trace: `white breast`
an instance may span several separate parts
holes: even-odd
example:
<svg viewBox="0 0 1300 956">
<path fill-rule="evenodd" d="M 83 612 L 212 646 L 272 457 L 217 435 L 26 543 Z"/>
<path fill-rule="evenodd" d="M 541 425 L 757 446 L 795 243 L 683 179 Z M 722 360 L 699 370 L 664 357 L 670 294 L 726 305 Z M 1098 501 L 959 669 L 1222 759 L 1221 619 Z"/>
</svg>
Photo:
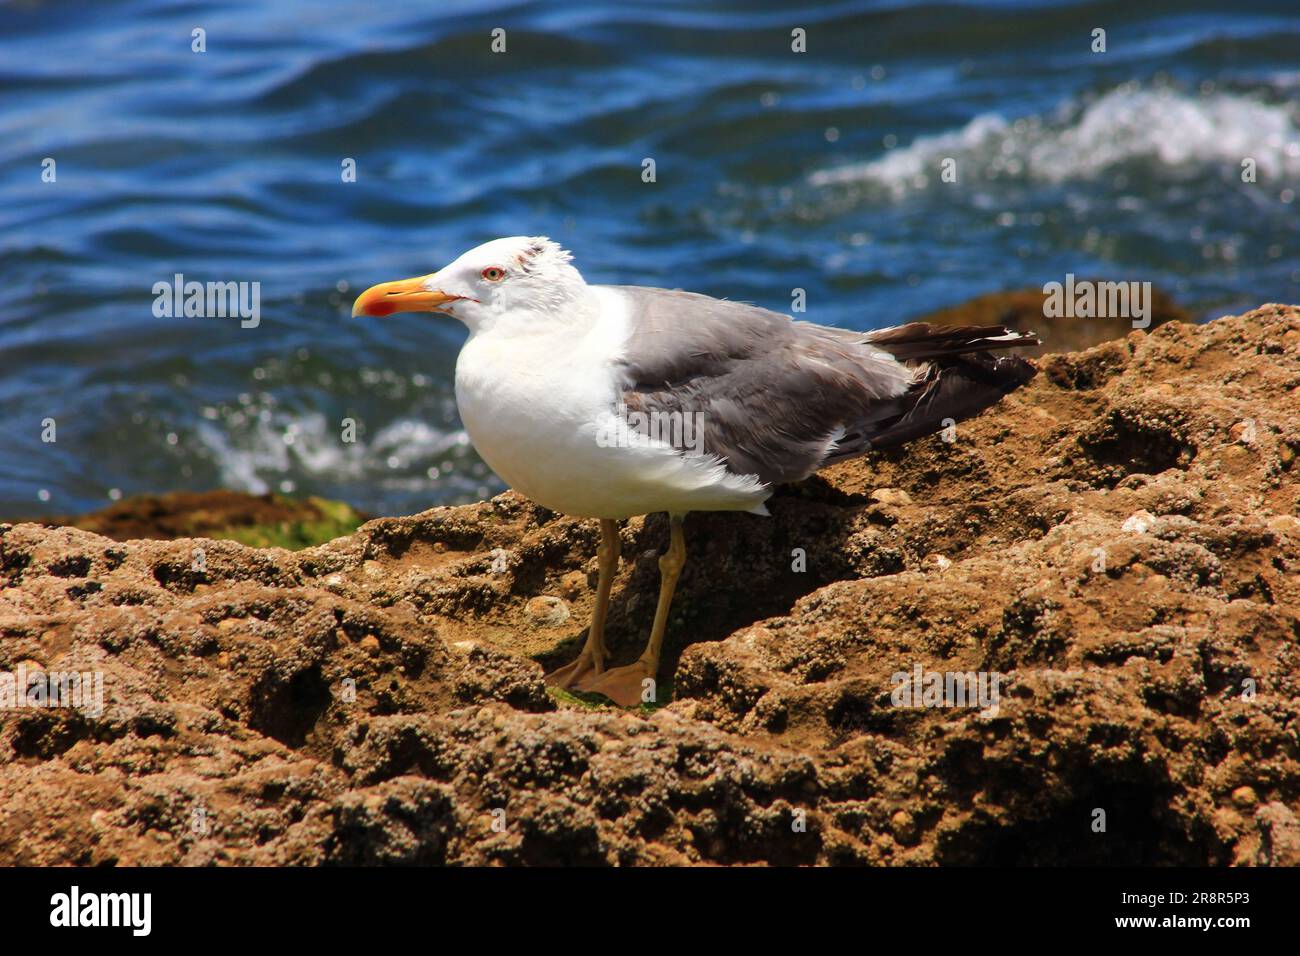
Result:
<svg viewBox="0 0 1300 956">
<path fill-rule="evenodd" d="M 461 351 L 456 367 L 456 394 L 461 417 L 473 445 L 488 465 L 510 486 L 545 507 L 567 514 L 589 517 L 621 518 L 658 511 L 725 510 L 759 510 L 769 493 L 756 479 L 732 476 L 713 458 L 684 456 L 670 445 L 621 428 L 615 412 L 619 391 L 615 366 L 627 337 L 626 313 L 618 290 L 592 289 L 599 306 L 598 318 L 577 329 L 558 323 L 540 323 L 526 334 L 496 335 L 486 332 L 473 335 Z"/>
</svg>

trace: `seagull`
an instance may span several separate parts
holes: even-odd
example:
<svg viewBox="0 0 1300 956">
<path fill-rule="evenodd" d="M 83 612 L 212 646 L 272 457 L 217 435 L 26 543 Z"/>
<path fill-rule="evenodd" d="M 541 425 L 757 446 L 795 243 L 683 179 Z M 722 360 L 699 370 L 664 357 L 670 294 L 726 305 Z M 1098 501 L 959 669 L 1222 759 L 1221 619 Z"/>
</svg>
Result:
<svg viewBox="0 0 1300 956">
<path fill-rule="evenodd" d="M 948 327 L 916 322 L 867 333 L 822 326 L 742 303 L 690 292 L 647 287 L 588 284 L 560 245 L 546 237 L 508 237 L 483 243 L 432 274 L 374 285 L 357 298 L 351 315 L 381 317 L 404 312 L 440 313 L 461 321 L 469 330 L 455 369 L 455 396 L 466 433 L 483 460 L 506 484 L 551 511 L 599 520 L 598 577 L 592 620 L 578 657 L 545 677 L 553 687 L 603 695 L 624 708 L 655 702 L 657 675 L 671 601 L 687 555 L 682 521 L 693 511 L 738 511 L 764 515 L 775 486 L 804 479 L 823 467 L 939 431 L 994 404 L 1033 377 L 1037 367 L 1021 357 L 988 353 L 1038 343 L 1037 336 L 1000 327 Z M 620 555 L 619 520 L 657 512 L 669 515 L 670 542 L 659 560 L 660 592 L 647 646 L 634 663 L 608 668 L 604 635 L 611 590 Z"/>
</svg>

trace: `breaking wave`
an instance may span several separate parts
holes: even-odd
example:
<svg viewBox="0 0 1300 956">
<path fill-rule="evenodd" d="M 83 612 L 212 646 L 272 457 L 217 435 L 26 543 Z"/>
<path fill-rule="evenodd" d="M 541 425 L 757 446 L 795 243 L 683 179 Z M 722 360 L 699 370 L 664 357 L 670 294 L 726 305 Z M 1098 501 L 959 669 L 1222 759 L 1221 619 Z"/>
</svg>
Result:
<svg viewBox="0 0 1300 956">
<path fill-rule="evenodd" d="M 354 441 L 343 440 L 339 424 L 316 412 L 291 413 L 281 408 L 244 416 L 224 416 L 224 421 L 202 421 L 195 430 L 199 453 L 218 469 L 222 486 L 251 493 L 322 491 L 334 486 L 367 483 L 393 489 L 428 489 L 429 503 L 460 493 L 484 494 L 496 491 L 497 482 L 472 453 L 463 429 L 444 430 L 413 418 L 398 418 L 369 435 L 358 429 Z"/>
<path fill-rule="evenodd" d="M 940 163 L 954 158 L 958 177 L 985 180 L 1026 177 L 1048 183 L 1095 179 L 1111 170 L 1131 163 L 1144 164 L 1168 176 L 1191 176 L 1214 168 L 1238 176 L 1243 158 L 1255 159 L 1257 179 L 1264 181 L 1300 176 L 1300 131 L 1295 103 L 1271 105 L 1246 96 L 1221 92 L 1196 97 L 1169 89 L 1146 90 L 1127 84 L 1088 102 L 1069 102 L 1051 118 L 1032 116 L 1009 121 L 997 113 L 978 115 L 960 130 L 920 138 L 873 161 L 816 172 L 810 177 L 813 186 L 875 185 L 898 196 L 940 181 Z"/>
</svg>

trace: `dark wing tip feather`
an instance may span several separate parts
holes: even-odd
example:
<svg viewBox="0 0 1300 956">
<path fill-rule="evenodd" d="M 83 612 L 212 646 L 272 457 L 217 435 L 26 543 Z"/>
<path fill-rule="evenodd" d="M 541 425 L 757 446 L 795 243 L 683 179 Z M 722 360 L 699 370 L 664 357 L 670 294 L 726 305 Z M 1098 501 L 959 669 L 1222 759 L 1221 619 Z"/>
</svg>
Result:
<svg viewBox="0 0 1300 956">
<path fill-rule="evenodd" d="M 981 412 L 1030 381 L 1039 371 L 1034 363 L 1020 356 L 990 356 L 991 351 L 1039 344 L 1035 333 L 1023 333 L 1001 327 L 948 327 L 915 323 L 873 334 L 867 340 L 905 363 L 917 363 L 926 371 L 902 399 L 899 413 L 864 430 L 864 447 L 881 449 L 893 447 L 941 430 L 948 421 L 962 421 Z"/>
<path fill-rule="evenodd" d="M 865 342 L 888 352 L 901 362 L 916 362 L 938 360 L 974 353 L 1038 345 L 1042 342 L 1034 332 L 1021 332 L 1002 326 L 944 326 L 923 322 L 916 322 L 870 333 L 866 337 Z"/>
<path fill-rule="evenodd" d="M 930 372 L 909 394 L 911 401 L 900 415 L 884 422 L 866 435 L 868 447 L 879 449 L 891 448 L 941 430 L 951 421 L 962 421 L 980 413 L 1030 381 L 1039 371 L 1031 361 L 1015 356 L 994 357 L 983 354 L 972 354 L 932 367 Z"/>
</svg>

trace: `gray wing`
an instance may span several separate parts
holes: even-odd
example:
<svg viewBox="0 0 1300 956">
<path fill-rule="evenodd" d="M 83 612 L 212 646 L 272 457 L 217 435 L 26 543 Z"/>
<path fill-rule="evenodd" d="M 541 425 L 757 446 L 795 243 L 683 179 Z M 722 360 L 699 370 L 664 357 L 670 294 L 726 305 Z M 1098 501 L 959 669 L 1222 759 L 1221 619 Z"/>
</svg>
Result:
<svg viewBox="0 0 1300 956">
<path fill-rule="evenodd" d="M 795 321 L 768 310 L 693 293 L 641 287 L 616 286 L 628 303 L 631 332 L 619 365 L 623 376 L 622 400 L 629 412 L 691 414 L 705 453 L 717 456 L 736 474 L 757 476 L 765 483 L 795 482 L 834 462 L 861 455 L 870 449 L 894 447 L 979 413 L 1036 375 L 1035 365 L 1016 356 L 992 357 L 987 352 L 1038 343 L 1036 336 L 999 327 L 941 327 L 918 322 L 864 334 Z"/>
<path fill-rule="evenodd" d="M 631 331 L 621 362 L 624 385 L 622 399 L 630 412 L 690 415 L 705 452 L 724 460 L 732 473 L 757 475 L 766 484 L 804 479 L 830 460 L 861 453 L 873 422 L 897 417 L 903 410 L 899 401 L 913 383 L 915 371 L 864 340 L 866 335 L 797 321 L 768 310 L 693 293 L 641 287 L 618 286 L 628 302 Z"/>
</svg>

